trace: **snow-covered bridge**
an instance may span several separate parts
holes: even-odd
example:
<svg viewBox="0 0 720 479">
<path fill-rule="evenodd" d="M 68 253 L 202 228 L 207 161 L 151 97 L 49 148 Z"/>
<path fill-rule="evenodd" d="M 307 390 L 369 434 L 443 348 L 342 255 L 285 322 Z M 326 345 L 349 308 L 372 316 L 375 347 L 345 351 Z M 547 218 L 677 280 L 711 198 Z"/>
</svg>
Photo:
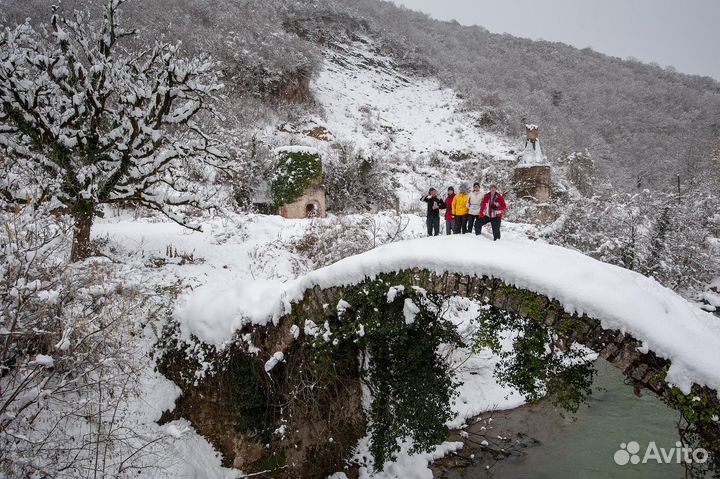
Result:
<svg viewBox="0 0 720 479">
<path fill-rule="evenodd" d="M 283 320 L 292 312 L 311 319 L 337 314 L 336 305 L 343 295 L 343 287 L 357 284 L 368 278 L 402 281 L 450 296 L 456 295 L 477 299 L 495 306 L 542 322 L 597 352 L 638 383 L 660 394 L 667 393 L 668 383 L 688 394 L 693 383 L 720 391 L 720 321 L 653 280 L 628 270 L 600 262 L 573 250 L 522 239 L 512 239 L 495 242 L 469 235 L 418 239 L 389 244 L 343 260 L 286 283 L 245 282 L 218 287 L 209 285 L 198 289 L 177 312 L 183 334 L 193 334 L 203 341 L 217 345 L 233 340 L 237 332 L 250 326 L 272 323 L 283 331 L 277 346 L 280 351 L 295 339 L 290 322 Z"/>
</svg>

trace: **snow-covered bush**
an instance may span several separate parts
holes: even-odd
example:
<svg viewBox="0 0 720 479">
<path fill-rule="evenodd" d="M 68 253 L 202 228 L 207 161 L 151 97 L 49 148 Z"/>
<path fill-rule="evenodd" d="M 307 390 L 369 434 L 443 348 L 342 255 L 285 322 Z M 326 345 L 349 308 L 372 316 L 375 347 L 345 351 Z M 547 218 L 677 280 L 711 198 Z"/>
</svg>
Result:
<svg viewBox="0 0 720 479">
<path fill-rule="evenodd" d="M 322 222 L 318 221 L 313 223 L 302 237 L 295 241 L 295 251 L 306 258 L 311 268 L 319 268 L 333 263 L 343 258 L 364 252 L 373 248 L 372 240 L 367 233 L 370 226 L 370 218 L 344 218 L 334 217 Z"/>
<path fill-rule="evenodd" d="M 381 211 L 395 208 L 397 204 L 397 198 L 395 190 L 399 185 L 390 171 L 387 164 L 375 157 L 343 151 L 338 158 L 327 162 L 324 182 L 327 196 L 328 210 L 337 213 L 360 213 Z"/>
<path fill-rule="evenodd" d="M 249 260 L 248 269 L 253 278 L 272 279 L 276 279 L 284 281 L 290 280 L 300 275 L 305 273 L 309 270 L 307 258 L 299 252 L 291 252 L 292 245 L 279 239 L 272 242 L 256 246 L 249 253 Z"/>
<path fill-rule="evenodd" d="M 229 160 L 223 164 L 229 168 L 223 170 L 216 178 L 215 182 L 221 193 L 229 188 L 228 194 L 232 197 L 232 201 L 226 203 L 244 211 L 250 210 L 254 204 L 267 202 L 268 206 L 272 207 L 269 203 L 271 201 L 268 180 L 272 175 L 273 157 L 271 149 L 254 135 L 250 137 L 238 140 L 237 138 L 227 138 L 228 141 L 232 141 L 236 144 L 236 148 L 229 151 Z M 259 198 L 259 192 L 264 189 L 263 193 L 269 198 Z M 273 208 L 273 214 L 277 211 Z"/>
<path fill-rule="evenodd" d="M 146 458 L 155 452 L 152 446 L 163 438 L 132 429 L 126 419 L 132 414 L 131 399 L 138 393 L 139 359 L 132 336 L 138 333 L 131 317 L 141 311 L 146 296 L 139 285 L 132 283 L 130 271 L 121 271 L 105 259 L 68 264 L 66 250 L 72 225 L 65 219 L 49 215 L 47 208 L 30 205 L 14 210 L 5 207 L 0 213 L 0 328 L 0 475 L 11 477 L 49 477 L 58 478 L 135 476 L 147 465 Z"/>
<path fill-rule="evenodd" d="M 709 283 L 720 274 L 720 260 L 713 246 L 718 234 L 712 220 L 720 206 L 720 198 L 713 194 L 667 194 L 645 190 L 638 193 L 624 193 L 607 186 L 596 189 L 592 197 L 573 196 L 563 210 L 560 219 L 551 227 L 542 232 L 542 236 L 553 243 L 574 248 L 603 261 L 625 267 L 653 277 L 663 284 L 688 297 L 693 297 L 704 290 Z"/>
<path fill-rule="evenodd" d="M 343 217 L 335 217 L 314 222 L 303 236 L 293 242 L 295 252 L 305 258 L 310 268 L 315 269 L 331 264 L 344 258 L 370 250 L 380 245 L 405 239 L 409 239 L 410 234 L 407 230 L 409 223 L 409 218 L 404 215 L 391 214 L 381 215 L 372 215 L 368 214 Z"/>
</svg>

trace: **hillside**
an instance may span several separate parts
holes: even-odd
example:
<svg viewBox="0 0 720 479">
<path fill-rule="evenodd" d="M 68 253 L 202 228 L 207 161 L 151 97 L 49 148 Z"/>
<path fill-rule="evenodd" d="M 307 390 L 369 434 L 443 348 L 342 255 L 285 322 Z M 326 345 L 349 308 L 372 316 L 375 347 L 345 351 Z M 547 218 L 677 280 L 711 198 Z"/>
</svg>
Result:
<svg viewBox="0 0 720 479">
<path fill-rule="evenodd" d="M 473 442 L 489 451 L 475 465 L 489 468 L 515 439 L 496 435 L 491 414 L 548 396 L 572 413 L 591 392 L 594 358 L 607 357 L 637 376 L 635 385 L 661 384 L 668 405 L 698 411 L 702 440 L 718 440 L 717 345 L 720 267 L 720 207 L 709 150 L 717 139 L 718 83 L 545 42 L 533 42 L 442 22 L 375 0 L 252 1 L 136 0 L 124 4 L 128 22 L 139 34 L 110 45 L 113 34 L 98 34 L 102 1 L 66 0 L 61 9 L 88 8 L 76 26 L 28 35 L 47 5 L 43 0 L 0 0 L 3 22 L 30 24 L 0 38 L 0 338 L 0 477 L 132 477 L 232 479 L 249 476 L 363 478 L 432 477 L 431 463 Z M 509 203 L 498 244 L 487 235 L 427 239 L 422 194 L 472 181 L 497 185 Z M 535 160 L 552 173 L 547 202 L 520 195 L 514 171 L 533 152 L 520 133 L 526 121 L 540 122 L 542 151 Z M 300 194 L 322 185 L 327 193 L 327 216 L 290 219 L 278 215 L 278 196 L 299 185 Z M 415 284 L 412 269 L 437 273 L 436 284 L 451 285 L 453 273 L 487 277 L 489 296 L 443 288 L 443 295 Z M 64 58 L 68 39 L 87 27 L 93 56 Z M 663 181 L 681 167 L 682 191 L 663 192 Z M 180 57 L 166 44 L 150 56 L 155 40 L 183 41 Z M 348 301 L 325 297 L 321 287 L 346 288 Z M 646 364 L 621 364 L 642 355 Z M 471 422 L 484 432 L 468 437 Z M 40 103 L 37 114 L 17 114 Z M 84 254 L 74 254 L 85 233 Z M 594 350 L 579 339 L 594 336 Z"/>
<path fill-rule="evenodd" d="M 432 78 L 422 78 L 403 71 L 392 56 L 382 54 L 379 45 L 368 37 L 358 37 L 356 41 L 338 45 L 325 50 L 325 59 L 317 76 L 311 83 L 310 90 L 321 111 L 318 116 L 311 117 L 295 127 L 298 133 L 287 141 L 309 143 L 326 151 L 326 156 L 333 157 L 333 148 L 339 145 L 359 155 L 380 161 L 397 187 L 400 208 L 415 210 L 419 196 L 432 185 L 440 189 L 471 179 L 497 181 L 491 174 L 501 170 L 507 175 L 507 170 L 518 161 L 518 145 L 509 138 L 483 130 L 479 125 L 480 113 L 468 110 L 453 90 L 445 88 Z M 316 141 L 312 136 L 313 132 L 320 132 Z"/>
<path fill-rule="evenodd" d="M 475 108 L 488 110 L 499 128 L 511 135 L 521 135 L 524 122 L 529 121 L 543 125 L 549 156 L 554 157 L 564 152 L 589 148 L 603 172 L 613 178 L 620 188 L 639 186 L 663 187 L 676 173 L 688 179 L 698 179 L 700 170 L 718 172 L 718 160 L 708 161 L 711 154 L 717 154 L 720 131 L 717 120 L 720 110 L 720 83 L 710 78 L 685 75 L 638 62 L 611 57 L 586 49 L 580 50 L 557 42 L 535 41 L 491 33 L 480 27 L 465 27 L 453 22 L 435 21 L 422 14 L 395 7 L 391 2 L 365 1 L 353 4 L 398 52 L 410 66 L 421 64 L 463 94 Z"/>
<path fill-rule="evenodd" d="M 183 41 L 183 54 L 213 57 L 221 71 L 224 88 L 213 107 L 216 114 L 197 119 L 226 154 L 219 174 L 203 167 L 191 167 L 189 172 L 218 209 L 248 211 L 264 199 L 272 173 L 275 147 L 299 143 L 322 151 L 329 212 L 337 214 L 395 210 L 422 213 L 418 195 L 433 186 L 442 190 L 461 181 L 498 184 L 513 204 L 507 219 L 537 223 L 540 215 L 547 227 L 537 233 L 548 241 L 576 248 L 600 259 L 650 274 L 689 297 L 701 296 L 717 275 L 716 240 L 718 234 L 716 185 L 720 152 L 717 148 L 718 83 L 706 78 L 693 77 L 562 45 L 524 40 L 450 22 L 438 22 L 386 2 L 365 1 L 349 5 L 337 0 L 322 0 L 299 4 L 275 0 L 264 3 L 223 1 L 216 3 L 135 0 L 122 5 L 130 23 L 138 26 L 138 36 L 126 47 L 131 51 L 158 38 Z M 519 133 L 526 121 L 540 123 L 542 149 L 553 168 L 552 196 L 545 206 L 516 200 L 513 168 L 522 158 L 523 137 Z M 30 16 L 33 23 L 42 20 L 43 2 L 3 0 L 3 15 L 12 23 Z M 31 191 L 31 177 L 16 183 L 13 171 L 6 190 Z M 100 5 L 70 0 L 62 8 L 87 7 L 94 17 Z M 673 206 L 675 194 L 690 194 L 703 200 Z"/>
<path fill-rule="evenodd" d="M 609 57 L 587 49 L 580 50 L 563 44 L 529 40 L 491 33 L 480 27 L 465 27 L 453 22 L 441 22 L 383 1 L 318 0 L 294 4 L 277 0 L 259 3 L 222 1 L 213 3 L 135 0 L 126 6 L 127 13 L 149 41 L 160 31 L 168 40 L 183 40 L 188 53 L 208 52 L 221 61 L 226 74 L 227 93 L 233 98 L 226 113 L 240 125 L 247 126 L 269 112 L 264 104 L 273 103 L 290 86 L 305 82 L 319 73 L 323 46 L 332 43 L 334 38 L 369 34 L 394 57 L 401 68 L 416 74 L 433 76 L 465 97 L 467 107 L 483 115 L 482 127 L 520 139 L 526 122 L 540 123 L 550 159 L 574 151 L 590 150 L 602 174 L 611 177 L 618 188 L 629 190 L 637 187 L 666 188 L 674 186 L 677 174 L 688 188 L 718 175 L 720 84 L 712 79 L 686 75 L 630 60 Z M 4 14 L 11 22 L 28 17 L 36 18 L 45 9 L 42 1 L 2 0 Z M 67 8 L 87 3 L 80 0 L 62 3 Z M 291 115 L 302 113 L 293 106 Z M 313 109 L 311 104 L 300 109 Z"/>
</svg>

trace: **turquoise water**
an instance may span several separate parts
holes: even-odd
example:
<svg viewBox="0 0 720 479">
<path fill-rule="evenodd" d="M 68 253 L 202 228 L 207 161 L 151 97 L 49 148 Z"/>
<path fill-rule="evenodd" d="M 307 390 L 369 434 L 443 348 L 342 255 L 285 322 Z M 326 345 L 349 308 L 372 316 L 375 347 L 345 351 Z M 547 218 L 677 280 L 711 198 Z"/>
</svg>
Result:
<svg viewBox="0 0 720 479">
<path fill-rule="evenodd" d="M 673 449 L 679 437 L 674 426 L 678 415 L 650 392 L 644 390 L 642 397 L 638 398 L 633 393 L 632 387 L 623 383 L 624 375 L 606 362 L 601 360 L 596 363 L 598 373 L 594 387 L 601 387 L 602 391 L 595 391 L 578 413 L 576 422 L 561 418 L 549 405 L 543 405 L 540 410 L 547 416 L 535 426 L 531 423 L 527 432 L 541 441 L 541 445 L 524 449 L 525 456 L 509 458 L 496 464 L 491 470 L 492 476 L 499 479 L 514 478 L 562 479 L 566 478 L 581 479 L 611 478 L 648 479 L 679 478 L 685 477 L 685 471 L 679 463 L 661 464 L 653 462 L 617 466 L 613 458 L 621 443 L 635 441 L 640 444 L 639 456 L 641 460 L 650 441 L 655 441 L 658 448 Z M 486 473 L 478 471 L 477 477 L 486 477 Z"/>
</svg>

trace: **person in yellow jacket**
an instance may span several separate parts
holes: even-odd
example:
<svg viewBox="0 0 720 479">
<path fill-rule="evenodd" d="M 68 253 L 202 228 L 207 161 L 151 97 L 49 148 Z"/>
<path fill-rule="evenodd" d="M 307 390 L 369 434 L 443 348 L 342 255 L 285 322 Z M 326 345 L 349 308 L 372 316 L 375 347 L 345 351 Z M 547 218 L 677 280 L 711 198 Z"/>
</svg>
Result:
<svg viewBox="0 0 720 479">
<path fill-rule="evenodd" d="M 468 185 L 465 183 L 460 183 L 460 192 L 454 198 L 452 204 L 452 214 L 454 218 L 453 223 L 454 223 L 454 234 L 467 233 L 467 226 L 469 209 L 468 208 Z"/>
</svg>

